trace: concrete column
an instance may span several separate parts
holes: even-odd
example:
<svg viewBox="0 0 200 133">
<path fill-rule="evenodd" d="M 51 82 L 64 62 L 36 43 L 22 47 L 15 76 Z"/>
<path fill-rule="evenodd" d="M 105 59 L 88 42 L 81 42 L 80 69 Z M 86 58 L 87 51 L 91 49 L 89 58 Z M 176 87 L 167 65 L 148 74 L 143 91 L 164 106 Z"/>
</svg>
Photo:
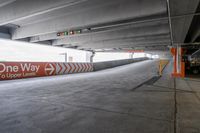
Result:
<svg viewBox="0 0 200 133">
<path fill-rule="evenodd" d="M 181 71 L 181 64 L 182 60 L 181 62 L 182 54 L 181 55 L 182 51 L 181 53 L 182 49 L 180 46 L 177 46 L 176 49 L 177 50 L 176 53 L 176 67 L 177 73 L 180 73 Z"/>
<path fill-rule="evenodd" d="M 95 55 L 95 52 L 92 52 L 92 55 L 90 57 L 90 63 L 93 63 L 93 59 Z"/>
<path fill-rule="evenodd" d="M 182 56 L 183 52 L 181 46 L 177 46 L 176 48 L 172 48 L 171 51 L 171 52 L 174 57 L 174 73 L 173 71 L 172 76 L 177 77 L 185 77 L 185 64 L 186 63 L 182 62 Z"/>
<path fill-rule="evenodd" d="M 129 56 L 130 59 L 133 59 L 134 53 L 130 53 Z"/>
<path fill-rule="evenodd" d="M 151 54 L 150 53 L 150 58 L 153 59 L 153 55 Z"/>
<path fill-rule="evenodd" d="M 67 53 L 62 53 L 59 55 L 64 55 L 65 59 L 65 63 L 66 62 L 68 61 L 68 57 Z"/>
</svg>

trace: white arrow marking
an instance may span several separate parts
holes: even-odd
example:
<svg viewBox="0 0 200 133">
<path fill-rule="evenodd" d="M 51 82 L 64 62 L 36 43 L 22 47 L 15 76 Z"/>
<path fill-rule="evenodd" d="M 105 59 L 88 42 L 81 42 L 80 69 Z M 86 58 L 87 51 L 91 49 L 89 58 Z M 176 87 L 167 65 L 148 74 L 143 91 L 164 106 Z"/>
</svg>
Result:
<svg viewBox="0 0 200 133">
<path fill-rule="evenodd" d="M 49 75 L 52 75 L 55 69 L 52 64 L 49 64 L 50 68 L 46 68 L 45 72 L 46 71 L 50 71 Z"/>
</svg>

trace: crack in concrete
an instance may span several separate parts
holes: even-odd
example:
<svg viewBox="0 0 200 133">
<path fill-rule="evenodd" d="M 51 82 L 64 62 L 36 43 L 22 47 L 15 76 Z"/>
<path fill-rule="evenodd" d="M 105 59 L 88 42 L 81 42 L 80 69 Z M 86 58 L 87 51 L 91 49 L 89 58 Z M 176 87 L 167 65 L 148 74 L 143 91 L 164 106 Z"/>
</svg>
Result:
<svg viewBox="0 0 200 133">
<path fill-rule="evenodd" d="M 178 114 L 177 109 L 177 89 L 176 82 L 176 78 L 174 78 L 174 133 L 178 132 L 177 131 L 177 112 Z"/>
</svg>

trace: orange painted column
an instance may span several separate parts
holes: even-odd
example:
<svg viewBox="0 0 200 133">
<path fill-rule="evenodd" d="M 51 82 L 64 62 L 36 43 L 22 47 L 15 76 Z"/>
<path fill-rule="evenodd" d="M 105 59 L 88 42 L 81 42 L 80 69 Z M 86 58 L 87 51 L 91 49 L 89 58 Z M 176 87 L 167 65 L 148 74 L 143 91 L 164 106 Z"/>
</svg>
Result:
<svg viewBox="0 0 200 133">
<path fill-rule="evenodd" d="M 173 56 L 173 62 L 174 60 L 173 64 L 174 63 L 173 67 L 173 71 L 172 76 L 176 74 L 177 72 L 177 63 L 176 65 L 177 61 L 177 49 L 175 48 L 171 48 L 171 53 Z"/>
<path fill-rule="evenodd" d="M 174 62 L 174 66 L 173 64 L 174 68 L 172 74 L 173 77 L 185 77 L 185 64 L 182 60 L 183 50 L 184 49 L 180 47 L 178 48 L 171 48 L 171 52 L 173 56 L 174 60 L 173 58 Z M 180 60 L 177 60 L 177 58 L 178 58 L 181 57 Z M 180 69 L 178 65 L 178 64 L 180 64 Z M 180 50 L 180 52 L 177 51 Z"/>
<path fill-rule="evenodd" d="M 181 62 L 181 77 L 185 77 L 185 62 Z"/>
</svg>

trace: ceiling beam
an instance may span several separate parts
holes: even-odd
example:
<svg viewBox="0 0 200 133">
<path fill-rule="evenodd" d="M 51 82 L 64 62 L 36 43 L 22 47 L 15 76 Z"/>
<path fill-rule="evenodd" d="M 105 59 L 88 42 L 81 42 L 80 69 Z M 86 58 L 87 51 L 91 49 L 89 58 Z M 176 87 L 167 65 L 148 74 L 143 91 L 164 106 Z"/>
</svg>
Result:
<svg viewBox="0 0 200 133">
<path fill-rule="evenodd" d="M 115 3 L 112 5 L 108 5 L 106 6 L 93 9 L 83 10 L 85 11 L 69 14 L 66 15 L 50 21 L 46 21 L 21 27 L 13 31 L 12 36 L 13 39 L 17 39 L 29 37 L 34 36 L 51 33 L 69 29 L 77 28 L 86 27 L 94 25 L 117 21 L 120 20 L 125 20 L 128 18 L 140 18 L 144 19 L 149 16 L 156 15 L 165 15 L 167 10 L 165 1 L 161 0 L 152 0 L 154 1 L 145 0 L 141 1 L 137 0 L 126 0 L 122 3 Z"/>
<path fill-rule="evenodd" d="M 144 50 L 144 52 L 150 54 L 155 54 L 153 55 L 158 54 L 169 53 L 169 48 L 167 47 L 164 47 L 160 48 L 144 48 L 139 50 Z M 130 53 L 130 50 L 136 50 L 133 48 L 123 48 L 121 49 L 97 49 L 93 51 L 98 52 L 126 52 Z"/>
<path fill-rule="evenodd" d="M 30 42 L 36 42 L 50 40 L 55 40 L 68 41 L 69 38 L 70 40 L 74 38 L 74 40 L 76 40 L 82 38 L 86 38 L 94 35 L 95 36 L 99 35 L 99 36 L 103 35 L 108 34 L 112 35 L 114 33 L 118 33 L 127 32 L 124 34 L 127 34 L 131 32 L 131 30 L 133 30 L 132 32 L 136 31 L 142 28 L 145 29 L 146 30 L 143 31 L 146 35 L 146 33 L 150 27 L 154 27 L 154 29 L 152 29 L 152 33 L 153 35 L 153 31 L 157 33 L 159 33 L 159 31 L 165 33 L 165 31 L 163 30 L 169 31 L 168 28 L 168 21 L 164 20 L 159 20 L 161 21 L 152 22 L 138 23 L 134 24 L 130 23 L 118 26 L 96 28 L 92 28 L 88 31 L 89 30 L 84 31 L 84 29 L 81 34 L 70 36 L 57 36 L 57 32 L 52 33 L 43 35 L 35 36 L 30 38 Z M 144 28 L 148 28 L 146 29 Z"/>
<path fill-rule="evenodd" d="M 118 41 L 105 41 L 93 43 L 87 44 L 73 44 L 71 45 L 78 46 L 80 48 L 89 48 L 94 49 L 109 48 L 122 48 L 126 46 L 127 47 L 141 46 L 146 45 L 144 46 L 151 45 L 165 45 L 169 43 L 170 42 L 169 38 L 167 39 L 162 39 L 156 40 L 150 39 L 152 40 L 148 40 L 142 39 L 144 40 L 139 40 L 135 41 L 130 39 L 131 40 L 122 41 L 124 40 Z"/>
<path fill-rule="evenodd" d="M 85 35 L 71 36 L 61 39 L 58 39 L 53 41 L 53 45 L 69 44 L 72 43 L 88 43 L 92 42 L 105 40 L 109 40 L 128 38 L 133 38 L 145 36 L 158 36 L 162 35 L 166 36 L 170 34 L 169 33 L 168 26 L 166 25 L 160 25 L 160 26 L 142 27 L 136 28 L 132 28 L 123 30 L 107 32 L 88 34 Z"/>
<path fill-rule="evenodd" d="M 143 44 L 141 43 L 151 42 L 153 43 L 158 41 L 160 42 L 164 41 L 163 42 L 169 41 L 170 39 L 169 35 L 160 35 L 156 36 L 144 36 L 132 38 L 133 37 L 125 38 L 120 38 L 112 40 L 108 40 L 94 41 L 89 42 L 75 43 L 71 43 L 71 45 L 73 45 L 81 47 L 97 47 L 107 45 L 105 46 L 110 45 L 117 46 L 122 45 L 122 46 L 126 44 L 132 44 L 139 43 Z"/>
</svg>

